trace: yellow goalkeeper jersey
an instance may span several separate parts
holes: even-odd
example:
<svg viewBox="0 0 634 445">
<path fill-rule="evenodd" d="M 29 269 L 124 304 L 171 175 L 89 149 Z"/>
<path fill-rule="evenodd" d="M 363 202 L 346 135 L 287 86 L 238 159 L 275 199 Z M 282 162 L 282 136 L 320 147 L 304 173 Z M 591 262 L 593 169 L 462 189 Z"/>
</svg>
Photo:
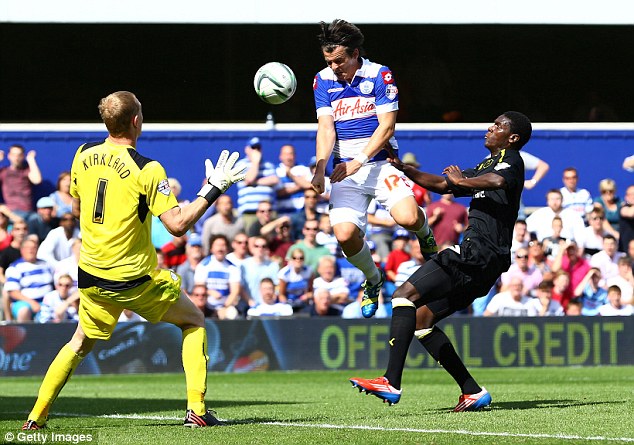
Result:
<svg viewBox="0 0 634 445">
<path fill-rule="evenodd" d="M 80 220 L 82 243 L 79 266 L 84 271 L 98 278 L 120 282 L 124 282 L 141 278 L 157 267 L 157 259 L 155 249 L 151 241 L 151 213 L 157 216 L 178 205 L 177 201 L 168 184 L 166 172 L 160 163 L 142 156 L 131 146 L 114 144 L 107 139 L 102 142 L 88 143 L 80 146 L 75 155 L 71 171 L 71 195 L 80 200 L 81 209 Z"/>
</svg>

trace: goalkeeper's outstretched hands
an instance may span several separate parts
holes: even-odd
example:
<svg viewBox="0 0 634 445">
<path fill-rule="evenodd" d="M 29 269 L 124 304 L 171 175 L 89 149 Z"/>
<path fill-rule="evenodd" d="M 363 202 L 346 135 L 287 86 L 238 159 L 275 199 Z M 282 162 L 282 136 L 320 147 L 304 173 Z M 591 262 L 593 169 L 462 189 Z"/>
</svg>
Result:
<svg viewBox="0 0 634 445">
<path fill-rule="evenodd" d="M 214 202 L 220 194 L 224 193 L 231 185 L 240 181 L 246 177 L 246 166 L 238 167 L 234 167 L 239 157 L 239 152 L 234 152 L 229 156 L 229 150 L 222 150 L 215 167 L 210 159 L 206 159 L 205 164 L 207 181 L 198 193 L 198 195 L 206 199 L 210 204 Z"/>
</svg>

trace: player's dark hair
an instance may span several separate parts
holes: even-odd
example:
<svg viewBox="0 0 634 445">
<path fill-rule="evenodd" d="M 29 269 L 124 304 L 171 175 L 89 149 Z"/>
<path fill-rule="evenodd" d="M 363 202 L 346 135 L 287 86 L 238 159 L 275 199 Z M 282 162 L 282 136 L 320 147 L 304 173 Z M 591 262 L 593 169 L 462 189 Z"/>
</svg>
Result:
<svg viewBox="0 0 634 445">
<path fill-rule="evenodd" d="M 230 246 L 230 243 L 227 236 L 223 234 L 215 234 L 210 237 L 209 244 L 210 250 L 216 240 L 220 239 L 224 240 L 227 246 Z"/>
<path fill-rule="evenodd" d="M 515 111 L 508 111 L 502 114 L 509 119 L 511 123 L 511 134 L 519 134 L 520 140 L 513 145 L 519 150 L 530 140 L 532 132 L 532 126 L 531 122 L 527 116 L 522 113 Z"/>
<path fill-rule="evenodd" d="M 335 19 L 330 23 L 320 22 L 321 33 L 317 36 L 321 47 L 325 52 L 330 53 L 338 46 L 342 46 L 346 48 L 346 52 L 350 57 L 355 49 L 359 49 L 360 56 L 364 53 L 363 47 L 364 37 L 359 28 L 353 24 L 341 19 Z"/>
</svg>

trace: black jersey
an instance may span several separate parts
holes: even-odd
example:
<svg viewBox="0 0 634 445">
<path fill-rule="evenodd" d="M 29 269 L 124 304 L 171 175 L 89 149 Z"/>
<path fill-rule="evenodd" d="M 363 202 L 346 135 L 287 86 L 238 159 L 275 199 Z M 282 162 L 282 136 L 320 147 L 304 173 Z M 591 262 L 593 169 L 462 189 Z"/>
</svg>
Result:
<svg viewBox="0 0 634 445">
<path fill-rule="evenodd" d="M 464 190 L 450 184 L 454 196 L 473 196 L 469 206 L 468 227 L 464 233 L 464 239 L 476 238 L 499 255 L 510 255 L 510 250 L 514 225 L 517 219 L 524 182 L 524 163 L 518 151 L 513 149 L 507 149 L 500 152 L 497 156 L 487 158 L 472 169 L 467 169 L 463 171 L 464 176 L 469 178 L 481 176 L 488 173 L 494 173 L 504 177 L 506 184 L 505 188 L 493 190 Z"/>
</svg>

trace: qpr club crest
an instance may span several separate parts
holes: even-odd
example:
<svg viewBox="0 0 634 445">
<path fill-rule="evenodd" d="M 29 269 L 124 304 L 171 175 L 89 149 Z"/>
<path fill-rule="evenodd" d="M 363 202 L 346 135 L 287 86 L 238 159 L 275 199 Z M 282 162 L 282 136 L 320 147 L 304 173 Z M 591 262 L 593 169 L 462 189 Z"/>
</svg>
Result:
<svg viewBox="0 0 634 445">
<path fill-rule="evenodd" d="M 171 191 L 171 190 L 167 179 L 161 180 L 157 187 L 157 191 L 162 194 L 168 197 Z"/>
<path fill-rule="evenodd" d="M 369 94 L 372 92 L 373 88 L 373 82 L 367 80 L 360 83 L 359 88 L 362 94 Z"/>
</svg>

